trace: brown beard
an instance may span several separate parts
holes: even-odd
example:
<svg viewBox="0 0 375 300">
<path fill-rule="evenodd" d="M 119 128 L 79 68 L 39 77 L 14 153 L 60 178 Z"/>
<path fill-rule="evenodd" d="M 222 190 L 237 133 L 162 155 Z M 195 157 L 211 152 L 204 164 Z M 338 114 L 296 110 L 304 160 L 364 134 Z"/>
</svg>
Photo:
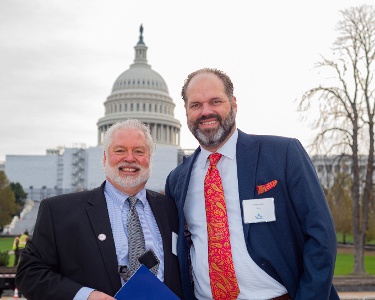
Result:
<svg viewBox="0 0 375 300">
<path fill-rule="evenodd" d="M 236 113 L 231 105 L 231 109 L 227 117 L 224 120 L 219 114 L 211 114 L 207 116 L 203 116 L 199 118 L 194 122 L 188 122 L 189 129 L 200 144 L 200 145 L 204 146 L 208 148 L 213 148 L 218 146 L 231 134 L 232 130 L 235 125 L 235 119 Z M 213 129 L 199 130 L 199 123 L 207 119 L 211 119 L 216 118 L 220 124 L 217 129 Z"/>
</svg>

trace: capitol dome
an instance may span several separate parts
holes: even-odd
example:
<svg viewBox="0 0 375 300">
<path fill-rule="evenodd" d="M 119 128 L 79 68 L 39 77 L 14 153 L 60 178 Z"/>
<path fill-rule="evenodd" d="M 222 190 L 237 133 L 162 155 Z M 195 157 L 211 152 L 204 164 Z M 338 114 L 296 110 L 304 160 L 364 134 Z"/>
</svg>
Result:
<svg viewBox="0 0 375 300">
<path fill-rule="evenodd" d="M 118 91 L 125 89 L 137 89 L 139 88 L 144 89 L 159 90 L 165 93 L 169 94 L 167 85 L 161 75 L 155 71 L 151 69 L 151 66 L 147 64 L 138 64 L 136 67 L 134 64 L 131 68 L 123 72 L 117 79 L 114 84 L 112 89 L 112 93 Z"/>
<path fill-rule="evenodd" d="M 147 47 L 143 40 L 143 27 L 141 24 L 139 40 L 135 48 L 135 58 L 129 69 L 120 74 L 113 85 L 111 93 L 104 102 L 105 110 L 105 116 L 98 121 L 98 145 L 100 145 L 105 131 L 114 123 L 131 118 L 139 119 L 149 127 L 155 142 L 159 144 L 173 145 L 179 147 L 180 143 L 180 132 L 181 124 L 174 116 L 175 104 L 170 96 L 166 82 L 160 74 L 153 70 L 147 62 Z"/>
</svg>

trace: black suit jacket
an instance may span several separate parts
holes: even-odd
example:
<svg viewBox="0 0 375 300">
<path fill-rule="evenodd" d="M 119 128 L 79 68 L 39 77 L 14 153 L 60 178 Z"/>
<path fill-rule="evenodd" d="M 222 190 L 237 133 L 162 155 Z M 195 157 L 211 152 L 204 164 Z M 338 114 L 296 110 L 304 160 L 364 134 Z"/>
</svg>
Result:
<svg viewBox="0 0 375 300">
<path fill-rule="evenodd" d="M 32 300 L 55 299 L 72 299 L 81 287 L 89 287 L 113 296 L 121 288 L 121 282 L 118 272 L 118 265 L 114 241 L 104 193 L 104 182 L 101 187 L 88 191 L 64 195 L 46 199 L 41 202 L 33 235 L 22 254 L 16 277 L 16 284 L 18 288 L 27 299 Z M 178 233 L 178 221 L 176 208 L 174 202 L 162 194 L 147 190 L 146 194 L 160 231 L 163 240 L 164 258 L 164 283 L 178 296 L 182 299 L 182 292 L 179 268 L 177 257 L 172 252 L 172 231 Z M 97 237 L 102 234 L 106 235 L 104 240 Z"/>
</svg>

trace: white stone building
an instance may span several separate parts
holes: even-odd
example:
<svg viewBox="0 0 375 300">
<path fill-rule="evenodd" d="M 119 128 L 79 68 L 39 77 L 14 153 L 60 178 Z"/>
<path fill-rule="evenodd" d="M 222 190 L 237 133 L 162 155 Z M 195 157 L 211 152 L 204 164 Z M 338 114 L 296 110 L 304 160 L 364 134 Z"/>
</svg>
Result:
<svg viewBox="0 0 375 300">
<path fill-rule="evenodd" d="M 327 155 L 316 155 L 311 158 L 317 172 L 318 177 L 321 183 L 324 188 L 329 188 L 333 186 L 335 178 L 339 173 L 346 174 L 352 177 L 352 163 L 351 159 L 347 156 L 335 155 L 325 156 Z M 366 169 L 368 156 L 364 155 L 359 155 L 359 174 L 361 183 L 365 180 L 366 173 Z M 373 176 L 375 178 L 375 172 Z"/>
</svg>

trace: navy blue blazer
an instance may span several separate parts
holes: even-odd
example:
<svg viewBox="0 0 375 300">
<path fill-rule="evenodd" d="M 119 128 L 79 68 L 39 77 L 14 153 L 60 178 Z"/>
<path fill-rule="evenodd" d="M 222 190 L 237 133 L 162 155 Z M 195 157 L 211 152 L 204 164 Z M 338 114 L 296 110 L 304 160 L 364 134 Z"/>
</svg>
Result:
<svg viewBox="0 0 375 300">
<path fill-rule="evenodd" d="M 284 137 L 248 135 L 239 130 L 236 152 L 239 201 L 263 198 L 274 198 L 276 221 L 270 222 L 247 224 L 243 223 L 243 231 L 248 252 L 252 259 L 269 275 L 285 286 L 292 299 L 339 299 L 336 291 L 332 284 L 336 253 L 336 237 L 332 217 L 314 167 L 306 151 L 298 140 Z M 200 151 L 199 147 L 193 155 L 187 158 L 175 169 L 169 174 L 166 184 L 166 195 L 176 201 L 179 217 L 179 230 L 177 248 L 183 284 L 183 290 L 186 299 L 195 299 L 189 271 L 187 238 L 184 234 L 184 217 L 183 210 L 193 164 Z M 268 191 L 258 195 L 257 186 L 266 184 L 277 179 L 277 185 Z M 241 204 L 241 211 L 243 220 L 243 208 Z"/>
<path fill-rule="evenodd" d="M 104 193 L 104 182 L 101 187 L 88 191 L 63 195 L 43 200 L 40 205 L 34 233 L 21 255 L 21 260 L 17 270 L 16 281 L 17 287 L 27 299 L 49 299 L 57 300 L 72 299 L 81 287 L 87 286 L 113 296 L 121 287 L 121 281 L 118 272 L 118 265 L 114 241 Z M 164 253 L 164 283 L 176 294 L 181 298 L 183 297 L 177 256 L 172 253 L 172 232 L 177 232 L 178 228 L 177 212 L 174 202 L 163 195 L 146 189 L 146 195 L 154 215 L 162 237 Z M 98 237 L 105 234 L 105 239 Z"/>
</svg>

